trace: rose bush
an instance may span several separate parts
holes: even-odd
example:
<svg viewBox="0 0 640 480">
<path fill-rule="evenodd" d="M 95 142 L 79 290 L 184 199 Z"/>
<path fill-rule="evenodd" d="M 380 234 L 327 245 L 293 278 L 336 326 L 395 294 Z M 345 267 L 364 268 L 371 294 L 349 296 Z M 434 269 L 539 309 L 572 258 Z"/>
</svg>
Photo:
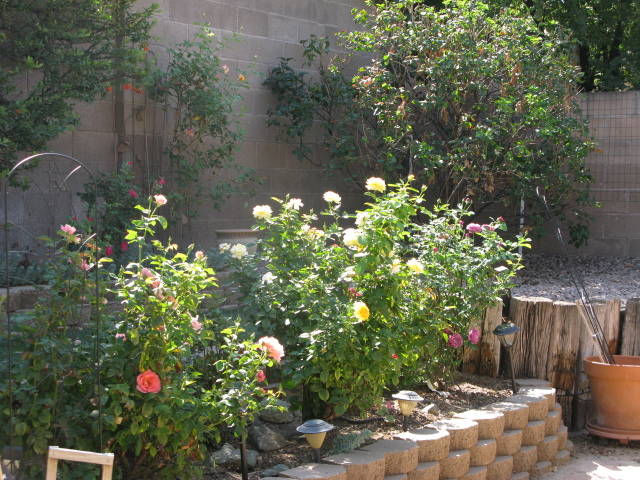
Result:
<svg viewBox="0 0 640 480">
<path fill-rule="evenodd" d="M 439 204 L 430 209 L 424 205 L 425 188 L 415 189 L 407 182 L 389 186 L 380 177 L 367 180 L 370 200 L 366 209 L 354 213 L 342 212 L 340 195 L 327 191 L 323 196 L 328 207 L 319 214 L 302 211 L 299 199 L 276 200 L 277 209 L 271 209 L 268 217 L 261 214 L 264 206 L 253 212 L 263 236 L 258 245 L 259 255 L 233 259 L 242 283 L 247 315 L 253 315 L 258 333 L 283 339 L 287 353 L 283 366 L 284 383 L 287 388 L 303 387 L 305 408 L 315 415 L 339 415 L 348 411 L 363 412 L 376 403 L 385 387 L 398 383 L 403 375 L 416 379 L 417 372 L 440 373 L 454 367 L 463 339 L 460 333 L 450 336 L 443 331 L 468 332 L 471 322 L 482 317 L 485 308 L 499 298 L 520 265 L 516 247 L 529 245 L 526 239 L 507 240 L 498 235 L 506 224 L 497 220 L 478 230 L 465 228 L 464 219 L 472 214 L 464 203 L 454 207 Z"/>
</svg>

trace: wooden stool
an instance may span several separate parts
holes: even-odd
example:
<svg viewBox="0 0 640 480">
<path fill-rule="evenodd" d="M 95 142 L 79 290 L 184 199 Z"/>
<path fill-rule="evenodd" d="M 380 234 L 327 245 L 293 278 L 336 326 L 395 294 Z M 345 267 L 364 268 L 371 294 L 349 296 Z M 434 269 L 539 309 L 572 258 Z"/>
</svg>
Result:
<svg viewBox="0 0 640 480">
<path fill-rule="evenodd" d="M 100 465 L 102 466 L 102 473 L 101 480 L 112 480 L 114 457 L 114 453 L 106 453 L 106 454 L 59 448 L 56 446 L 49 447 L 47 463 L 46 480 L 56 480 L 58 463 L 59 460 L 78 462 Z"/>
</svg>

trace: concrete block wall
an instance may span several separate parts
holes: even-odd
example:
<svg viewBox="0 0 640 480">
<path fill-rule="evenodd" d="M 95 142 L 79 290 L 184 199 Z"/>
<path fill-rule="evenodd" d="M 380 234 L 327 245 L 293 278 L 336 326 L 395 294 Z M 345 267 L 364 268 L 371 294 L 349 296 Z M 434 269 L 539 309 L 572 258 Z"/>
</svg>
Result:
<svg viewBox="0 0 640 480">
<path fill-rule="evenodd" d="M 588 93 L 580 95 L 579 103 L 583 113 L 589 121 L 590 131 L 597 144 L 597 149 L 588 156 L 587 165 L 593 176 L 592 190 L 595 200 L 601 203 L 602 207 L 588 210 L 592 216 L 591 233 L 588 246 L 577 251 L 580 255 L 629 256 L 640 256 L 640 91 L 630 91 L 628 92 L 610 92 Z M 539 244 L 543 251 L 560 253 L 560 247 L 553 238 L 546 238 Z"/>
<path fill-rule="evenodd" d="M 482 408 L 459 413 L 454 418 L 442 420 L 423 428 L 401 433 L 392 440 L 384 439 L 356 451 L 322 458 L 321 463 L 306 464 L 279 473 L 279 477 L 265 477 L 274 480 L 279 478 L 329 480 L 523 480 L 539 477 L 568 462 L 574 445 L 567 439 L 567 428 L 562 424 L 560 404 L 556 403 L 555 389 L 539 385 L 539 380 L 536 385 L 523 388 L 520 394 Z"/>
<path fill-rule="evenodd" d="M 237 37 L 226 45 L 220 56 L 230 70 L 230 75 L 245 74 L 249 86 L 239 107 L 244 113 L 238 118 L 245 137 L 234 158 L 238 164 L 254 168 L 263 182 L 256 187 L 257 196 L 242 193 L 232 196 L 219 211 L 204 203 L 201 213 L 188 227 L 180 230 L 184 242 L 196 242 L 205 248 L 216 244 L 216 230 L 246 228 L 252 225 L 251 208 L 256 204 L 269 203 L 272 196 L 283 196 L 288 193 L 302 198 L 306 206 L 322 206 L 321 193 L 330 189 L 341 193 L 345 205 L 356 205 L 362 200 L 355 190 L 338 177 L 327 178 L 318 170 L 294 157 L 289 147 L 278 139 L 275 130 L 266 127 L 266 111 L 275 103 L 272 95 L 262 84 L 271 68 L 279 63 L 279 57 L 293 57 L 297 65 L 301 64 L 302 47 L 299 42 L 312 34 L 334 38 L 336 32 L 355 28 L 350 9 L 363 6 L 362 0 L 139 0 L 140 8 L 157 2 L 160 8 L 152 33 L 155 37 L 150 49 L 160 65 L 166 65 L 168 61 L 167 47 L 191 38 L 201 28 L 196 24 L 208 23 L 220 38 Z M 65 133 L 50 143 L 48 150 L 73 155 L 95 170 L 114 171 L 117 162 L 114 105 L 114 93 L 107 93 L 105 97 L 94 102 L 77 105 L 76 110 L 80 117 L 80 125 L 73 132 Z M 129 90 L 125 92 L 125 126 L 130 147 L 124 160 L 132 161 L 138 175 L 142 177 L 150 172 L 152 177 L 163 175 L 163 168 L 160 158 L 164 140 L 157 135 L 163 122 L 172 122 L 161 110 L 147 103 L 144 95 Z M 30 228 L 36 237 L 60 224 L 57 217 L 50 225 L 32 223 Z M 76 202 L 64 213 L 81 215 L 80 202 Z M 18 195 L 11 207 L 20 208 L 21 200 Z M 315 151 L 316 160 L 322 159 L 323 151 Z M 82 181 L 73 187 L 80 188 Z"/>
</svg>

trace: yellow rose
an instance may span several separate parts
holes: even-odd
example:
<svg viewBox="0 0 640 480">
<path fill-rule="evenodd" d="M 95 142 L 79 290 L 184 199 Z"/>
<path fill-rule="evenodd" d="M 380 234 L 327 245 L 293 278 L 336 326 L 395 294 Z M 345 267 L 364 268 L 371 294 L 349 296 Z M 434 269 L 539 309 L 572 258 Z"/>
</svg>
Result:
<svg viewBox="0 0 640 480">
<path fill-rule="evenodd" d="M 414 258 L 413 258 L 408 261 L 407 262 L 407 266 L 412 272 L 417 273 L 423 273 L 424 271 L 424 267 L 422 263 L 418 260 Z"/>
<path fill-rule="evenodd" d="M 332 191 L 328 191 L 323 194 L 323 199 L 328 203 L 334 203 L 339 204 L 341 201 L 341 196 L 336 193 Z"/>
<path fill-rule="evenodd" d="M 257 219 L 267 220 L 271 218 L 272 212 L 272 210 L 270 206 L 266 205 L 258 205 L 253 208 L 253 216 Z"/>
<path fill-rule="evenodd" d="M 353 248 L 357 248 L 361 246 L 358 239 L 360 235 L 360 233 L 358 230 L 351 228 L 344 230 L 343 237 L 343 241 L 346 246 Z"/>
<path fill-rule="evenodd" d="M 370 315 L 369 307 L 363 302 L 359 301 L 353 304 L 353 311 L 355 318 L 361 321 L 364 321 L 368 319 Z"/>
<path fill-rule="evenodd" d="M 394 259 L 391 266 L 391 273 L 395 274 L 400 272 L 401 266 L 401 261 L 398 259 Z"/>
<path fill-rule="evenodd" d="M 382 178 L 376 177 L 372 177 L 367 180 L 366 185 L 366 189 L 369 190 L 380 192 L 384 192 L 386 188 L 386 184 L 384 180 Z"/>
</svg>

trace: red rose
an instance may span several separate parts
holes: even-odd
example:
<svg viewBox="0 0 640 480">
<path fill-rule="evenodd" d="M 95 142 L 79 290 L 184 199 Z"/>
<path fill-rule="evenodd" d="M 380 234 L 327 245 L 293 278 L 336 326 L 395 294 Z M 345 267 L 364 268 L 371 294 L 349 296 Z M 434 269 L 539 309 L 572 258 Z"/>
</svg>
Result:
<svg viewBox="0 0 640 480">
<path fill-rule="evenodd" d="M 398 359 L 400 357 L 395 353 L 390 356 L 394 359 Z"/>
<path fill-rule="evenodd" d="M 126 252 L 128 250 L 129 246 L 128 242 L 126 241 L 122 241 L 120 245 L 120 249 L 122 252 Z"/>
<path fill-rule="evenodd" d="M 105 255 L 108 257 L 112 256 L 114 252 L 114 250 L 113 246 L 109 246 L 105 247 Z"/>
<path fill-rule="evenodd" d="M 151 370 L 147 370 L 137 376 L 136 385 L 136 389 L 142 393 L 156 393 L 160 392 L 161 388 L 161 381 L 159 377 L 156 373 Z"/>
<path fill-rule="evenodd" d="M 134 189 L 130 189 L 128 192 L 129 196 L 134 199 L 138 198 L 138 194 Z"/>
</svg>

